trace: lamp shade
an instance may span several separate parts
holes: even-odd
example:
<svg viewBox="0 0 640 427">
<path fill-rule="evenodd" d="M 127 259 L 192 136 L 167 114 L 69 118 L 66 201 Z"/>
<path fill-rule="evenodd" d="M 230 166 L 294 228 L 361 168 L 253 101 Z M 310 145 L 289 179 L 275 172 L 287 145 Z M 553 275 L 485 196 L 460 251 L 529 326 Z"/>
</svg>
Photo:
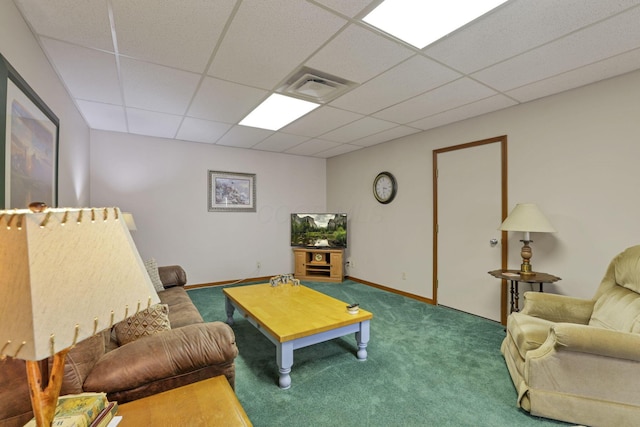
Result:
<svg viewBox="0 0 640 427">
<path fill-rule="evenodd" d="M 539 232 L 556 232 L 555 228 L 553 227 L 545 216 L 535 204 L 529 203 L 521 203 L 516 205 L 500 227 L 499 230 L 506 231 Z"/>
<path fill-rule="evenodd" d="M 137 227 L 135 223 L 134 218 L 132 214 L 128 212 L 122 212 L 122 215 L 127 227 L 130 231 L 136 231 Z"/>
<path fill-rule="evenodd" d="M 97 209 L 50 209 L 37 213 L 26 210 L 0 211 L 0 356 L 6 355 L 21 359 L 34 361 L 44 359 L 97 333 L 159 301 L 148 274 L 118 208 L 101 208 Z"/>
</svg>

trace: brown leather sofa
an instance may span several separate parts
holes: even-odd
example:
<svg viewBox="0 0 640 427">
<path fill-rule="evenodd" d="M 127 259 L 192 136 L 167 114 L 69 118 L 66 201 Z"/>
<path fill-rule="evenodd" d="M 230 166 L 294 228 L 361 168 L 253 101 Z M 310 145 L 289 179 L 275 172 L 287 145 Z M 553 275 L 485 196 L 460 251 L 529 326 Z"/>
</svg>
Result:
<svg viewBox="0 0 640 427">
<path fill-rule="evenodd" d="M 111 332 L 106 331 L 76 345 L 67 355 L 61 394 L 70 394 L 92 391 L 106 392 L 109 400 L 123 403 L 219 375 L 225 375 L 231 386 L 235 387 L 235 359 L 238 353 L 233 331 L 227 324 L 220 322 L 205 323 L 184 289 L 186 282 L 186 272 L 179 266 L 158 267 L 159 275 L 165 290 L 158 293 L 162 304 L 169 305 L 169 320 L 172 328 L 120 346 Z M 32 418 L 31 405 L 24 361 L 8 358 L 0 362 L 0 427 L 22 426 Z"/>
</svg>

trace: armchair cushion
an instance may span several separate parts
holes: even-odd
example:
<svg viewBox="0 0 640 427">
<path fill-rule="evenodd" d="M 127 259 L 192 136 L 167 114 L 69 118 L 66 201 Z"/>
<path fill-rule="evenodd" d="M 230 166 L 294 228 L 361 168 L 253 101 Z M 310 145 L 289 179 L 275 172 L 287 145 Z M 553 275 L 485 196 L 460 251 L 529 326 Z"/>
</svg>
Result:
<svg viewBox="0 0 640 427">
<path fill-rule="evenodd" d="M 588 323 L 593 311 L 594 301 L 567 296 L 554 294 L 535 292 L 528 292 L 524 294 L 525 304 L 523 309 L 520 313 L 554 322 L 566 322 L 584 324 Z"/>
<path fill-rule="evenodd" d="M 619 286 L 602 295 L 596 302 L 588 325 L 609 329 L 627 332 L 640 333 L 640 294 L 632 291 L 624 287 Z"/>
<path fill-rule="evenodd" d="M 524 314 L 516 312 L 509 316 L 507 327 L 516 342 L 516 345 L 521 357 L 524 359 L 527 352 L 539 348 L 546 340 L 550 330 L 554 323 L 544 319 L 528 316 Z"/>
</svg>

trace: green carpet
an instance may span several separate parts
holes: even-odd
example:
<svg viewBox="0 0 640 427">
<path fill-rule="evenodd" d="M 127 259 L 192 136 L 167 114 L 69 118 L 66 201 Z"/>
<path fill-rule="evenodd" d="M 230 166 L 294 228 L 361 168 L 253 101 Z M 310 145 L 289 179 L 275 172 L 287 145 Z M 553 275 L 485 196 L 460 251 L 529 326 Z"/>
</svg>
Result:
<svg viewBox="0 0 640 427">
<path fill-rule="evenodd" d="M 359 362 L 355 357 L 356 345 L 352 335 L 294 351 L 292 373 L 292 388 L 283 391 L 277 386 L 278 370 L 275 360 L 275 346 L 257 330 L 236 313 L 234 326 L 239 354 L 236 360 L 236 394 L 255 426 L 518 426 L 554 426 L 567 424 L 547 419 L 534 417 L 516 407 L 516 392 L 499 349 L 505 334 L 501 324 L 450 309 L 431 305 L 354 282 L 346 281 L 340 284 L 303 282 L 307 286 L 346 302 L 359 302 L 362 308 L 373 313 L 367 361 Z M 206 321 L 226 320 L 222 287 L 191 289 L 189 294 Z"/>
</svg>

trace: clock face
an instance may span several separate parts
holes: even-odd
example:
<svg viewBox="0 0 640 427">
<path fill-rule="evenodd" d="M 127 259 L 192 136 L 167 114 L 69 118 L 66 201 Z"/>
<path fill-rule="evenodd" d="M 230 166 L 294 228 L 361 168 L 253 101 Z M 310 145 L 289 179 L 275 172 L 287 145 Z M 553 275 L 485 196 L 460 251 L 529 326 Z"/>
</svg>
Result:
<svg viewBox="0 0 640 427">
<path fill-rule="evenodd" d="M 323 260 L 323 254 L 319 253 L 316 253 L 314 257 L 316 262 L 324 261 Z"/>
<path fill-rule="evenodd" d="M 381 203 L 386 204 L 391 202 L 394 198 L 396 194 L 397 190 L 397 184 L 395 178 L 391 173 L 387 172 L 380 172 L 374 180 L 373 186 L 373 190 L 375 198 Z"/>
</svg>

